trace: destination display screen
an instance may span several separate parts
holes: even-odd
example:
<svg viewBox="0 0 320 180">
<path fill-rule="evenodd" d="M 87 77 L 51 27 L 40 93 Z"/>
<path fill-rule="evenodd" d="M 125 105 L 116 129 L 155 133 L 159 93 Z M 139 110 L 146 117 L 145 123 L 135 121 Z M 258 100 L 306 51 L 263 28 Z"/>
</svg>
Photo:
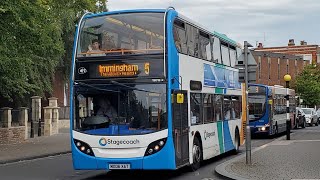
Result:
<svg viewBox="0 0 320 180">
<path fill-rule="evenodd" d="M 75 73 L 76 80 L 96 79 L 117 78 L 129 78 L 148 77 L 152 78 L 159 77 L 164 77 L 163 65 L 163 61 L 149 61 L 143 60 L 145 61 L 113 61 L 107 62 L 109 61 L 103 62 L 78 62 L 76 66 L 77 70 L 76 75 Z"/>
</svg>

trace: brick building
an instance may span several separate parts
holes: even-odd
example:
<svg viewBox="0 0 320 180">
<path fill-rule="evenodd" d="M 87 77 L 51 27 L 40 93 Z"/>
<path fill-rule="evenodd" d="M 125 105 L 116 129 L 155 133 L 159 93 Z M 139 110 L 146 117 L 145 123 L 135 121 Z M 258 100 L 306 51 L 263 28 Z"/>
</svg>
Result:
<svg viewBox="0 0 320 180">
<path fill-rule="evenodd" d="M 289 74 L 290 74 L 292 78 L 292 83 L 295 79 L 295 76 L 300 73 L 303 69 L 305 65 L 306 65 L 310 62 L 306 60 L 305 60 L 300 56 L 298 56 L 287 54 L 268 52 L 259 51 L 253 50 L 251 52 L 255 59 L 257 64 L 256 77 L 256 83 L 258 84 L 275 85 L 280 85 L 285 86 L 285 82 L 283 79 L 284 75 Z"/>
<path fill-rule="evenodd" d="M 288 43 L 288 46 L 276 47 L 263 47 L 263 46 L 260 42 L 258 48 L 254 49 L 256 51 L 268 52 L 281 53 L 287 54 L 298 55 L 302 56 L 304 60 L 309 60 L 311 64 L 312 63 L 320 63 L 320 46 L 318 45 L 307 45 L 307 42 L 303 41 L 300 42 L 300 45 L 295 45 L 294 39 L 290 39 Z"/>
</svg>

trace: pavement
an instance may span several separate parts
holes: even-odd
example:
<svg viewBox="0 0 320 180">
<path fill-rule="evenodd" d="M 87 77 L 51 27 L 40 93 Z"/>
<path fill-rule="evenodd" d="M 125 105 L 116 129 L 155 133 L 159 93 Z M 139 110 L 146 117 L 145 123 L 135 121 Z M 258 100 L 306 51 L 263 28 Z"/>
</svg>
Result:
<svg viewBox="0 0 320 180">
<path fill-rule="evenodd" d="M 244 153 L 236 157 L 217 166 L 216 165 L 215 171 L 226 178 L 243 180 L 242 179 L 262 180 L 260 179 L 268 180 L 281 179 L 285 180 L 294 179 L 320 179 L 320 126 L 316 127 L 308 127 L 304 129 L 293 130 L 291 134 L 291 140 L 286 140 L 286 136 L 280 137 L 269 143 L 252 150 L 252 165 L 246 165 L 246 157 Z"/>
<path fill-rule="evenodd" d="M 59 129 L 59 133 L 51 136 L 44 136 L 32 138 L 28 139 L 23 142 L 15 144 L 0 145 L 0 164 L 4 164 L 39 158 L 56 155 L 69 153 L 71 152 L 70 141 L 70 136 L 69 129 L 65 128 L 63 129 Z"/>
</svg>

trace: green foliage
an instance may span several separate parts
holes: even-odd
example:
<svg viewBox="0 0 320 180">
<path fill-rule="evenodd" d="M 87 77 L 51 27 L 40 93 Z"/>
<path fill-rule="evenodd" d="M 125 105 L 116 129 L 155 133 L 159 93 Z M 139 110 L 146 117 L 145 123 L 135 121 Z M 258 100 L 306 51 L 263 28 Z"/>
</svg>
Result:
<svg viewBox="0 0 320 180">
<path fill-rule="evenodd" d="M 305 67 L 303 71 L 296 77 L 296 83 L 295 81 L 296 90 L 301 96 L 301 97 L 304 101 L 303 105 L 304 104 L 312 106 L 320 104 L 320 66 L 310 65 Z"/>
<path fill-rule="evenodd" d="M 0 38 L 0 95 L 10 100 L 21 99 L 28 94 L 33 93 L 41 94 L 45 91 L 51 91 L 51 80 L 54 69 L 64 51 L 60 33 L 61 27 L 50 15 L 48 9 L 44 8 L 39 1 L 13 0 L 5 0 L 1 2 L 0 9 L 0 20 L 1 18 L 0 30 L 2 34 Z"/>
<path fill-rule="evenodd" d="M 52 91 L 52 81 L 53 75 L 59 63 L 64 62 L 61 67 L 68 66 L 71 59 L 73 40 L 73 34 L 75 30 L 75 25 L 77 21 L 85 11 L 106 11 L 106 0 L 102 1 L 90 0 L 1 0 L 0 5 L 0 30 L 1 34 L 0 39 L 0 96 L 10 101 L 18 101 L 23 102 L 26 97 L 33 95 L 44 95 L 44 93 Z"/>
</svg>

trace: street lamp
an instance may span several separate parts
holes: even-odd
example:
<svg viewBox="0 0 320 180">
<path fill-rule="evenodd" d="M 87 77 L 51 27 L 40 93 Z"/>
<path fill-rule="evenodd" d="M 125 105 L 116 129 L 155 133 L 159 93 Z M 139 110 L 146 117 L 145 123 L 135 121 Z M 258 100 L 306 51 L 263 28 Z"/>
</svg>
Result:
<svg viewBox="0 0 320 180">
<path fill-rule="evenodd" d="M 249 52 L 248 47 L 254 47 L 246 41 L 244 41 L 244 52 L 245 70 L 245 88 L 246 94 L 245 92 L 246 100 L 246 136 L 246 164 L 251 165 L 251 132 L 249 124 L 249 116 L 248 99 L 248 56 Z"/>
<path fill-rule="evenodd" d="M 287 73 L 284 77 L 284 81 L 286 82 L 286 102 L 287 100 L 286 107 L 286 119 L 287 135 L 287 140 L 290 140 L 290 134 L 291 124 L 289 112 L 289 83 L 291 80 L 291 76 L 288 74 Z"/>
</svg>

